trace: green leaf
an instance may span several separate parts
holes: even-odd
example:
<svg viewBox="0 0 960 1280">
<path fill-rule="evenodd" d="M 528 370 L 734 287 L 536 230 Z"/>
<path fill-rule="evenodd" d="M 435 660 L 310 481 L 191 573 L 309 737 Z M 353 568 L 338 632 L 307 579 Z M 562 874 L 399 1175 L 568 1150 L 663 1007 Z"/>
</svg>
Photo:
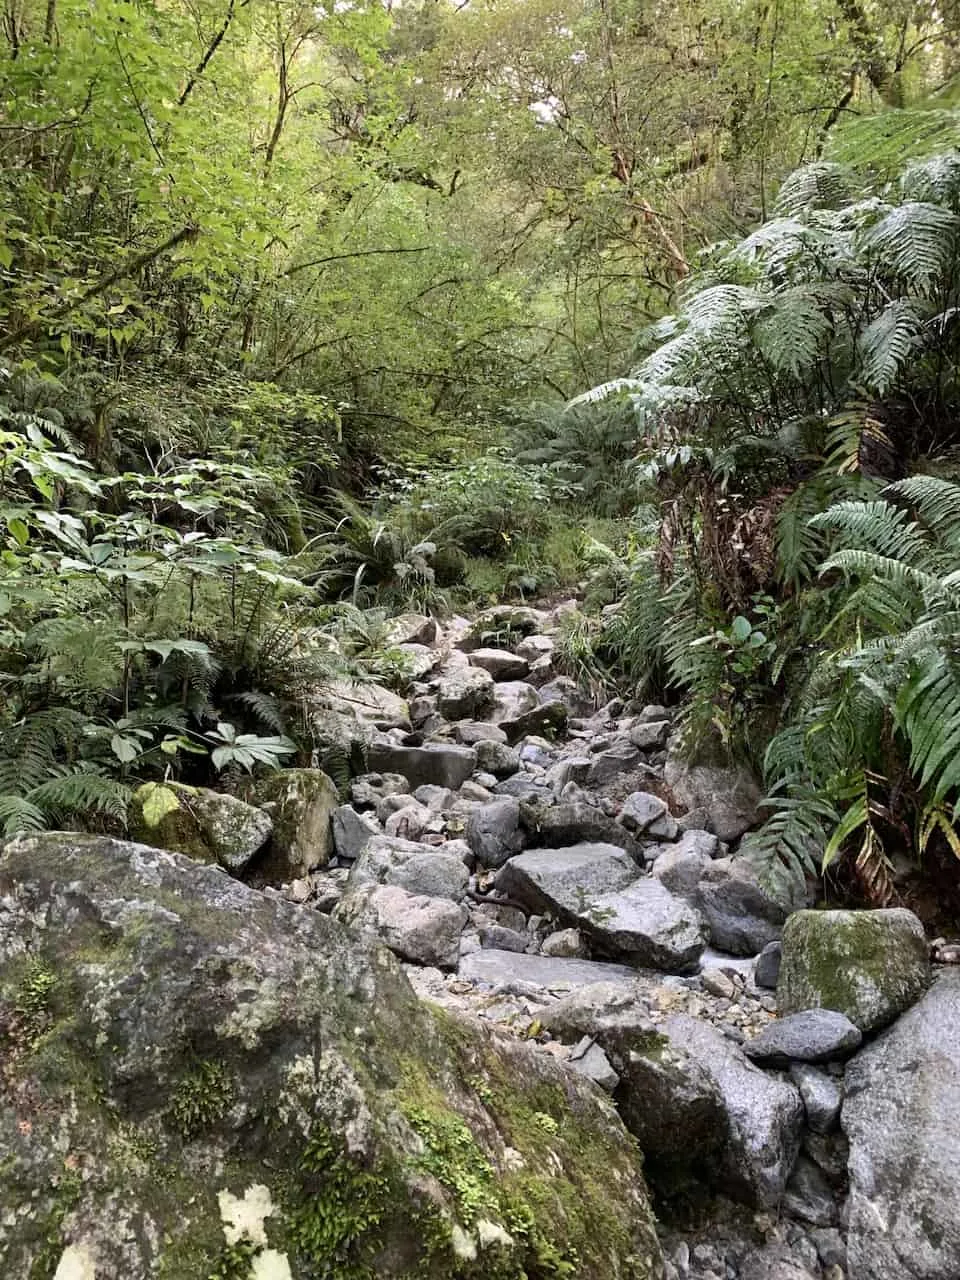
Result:
<svg viewBox="0 0 960 1280">
<path fill-rule="evenodd" d="M 164 784 L 151 782 L 142 785 L 134 794 L 134 798 L 139 802 L 144 823 L 149 828 L 157 827 L 164 817 L 180 808 L 180 801 L 175 791 Z"/>
</svg>

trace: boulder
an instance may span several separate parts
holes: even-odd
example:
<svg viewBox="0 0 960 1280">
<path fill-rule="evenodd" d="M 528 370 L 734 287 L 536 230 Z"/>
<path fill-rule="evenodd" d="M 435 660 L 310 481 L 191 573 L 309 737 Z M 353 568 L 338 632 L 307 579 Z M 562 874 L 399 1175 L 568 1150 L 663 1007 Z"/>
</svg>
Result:
<svg viewBox="0 0 960 1280">
<path fill-rule="evenodd" d="M 719 1173 L 721 1153 L 728 1139 L 728 1121 L 720 1089 L 704 1067 L 650 1022 L 636 984 L 602 982 L 581 988 L 541 1015 L 542 1024 L 568 1042 L 585 1035 L 593 1038 L 603 1049 L 620 1082 L 615 1095 L 620 1115 L 640 1143 L 650 1175 L 664 1189 L 691 1177 L 711 1183 Z"/>
<path fill-rule="evenodd" d="M 960 1140 L 960 970 L 943 972 L 925 996 L 848 1064 L 841 1122 L 849 1141 L 849 1275 L 874 1280 L 947 1280 L 960 1275 L 960 1183 L 957 1160 Z"/>
<path fill-rule="evenodd" d="M 885 1026 L 920 998 L 930 981 L 928 948 L 922 925 L 913 912 L 900 908 L 866 911 L 799 911 L 791 915 L 783 932 L 781 964 L 777 988 L 777 1009 L 783 1014 L 820 1007 L 840 1011 L 865 1033 Z"/>
<path fill-rule="evenodd" d="M 699 904 L 699 885 L 715 855 L 718 843 L 716 837 L 706 832 L 692 830 L 685 833 L 676 845 L 647 847 L 644 851 L 646 859 L 653 855 L 652 874 L 671 892 L 690 901 L 694 906 Z"/>
<path fill-rule="evenodd" d="M 581 844 L 571 848 L 534 850 L 509 860 L 498 875 L 498 889 L 535 910 L 550 912 L 568 924 L 578 927 L 606 952 L 626 958 L 630 963 L 678 973 L 695 972 L 706 941 L 699 914 L 681 899 L 669 893 L 657 879 L 638 876 L 634 861 L 615 846 L 603 844 Z"/>
<path fill-rule="evenodd" d="M 4 1175 L 0 1183 L 0 1256 L 4 1276 L 154 1280 L 158 1277 L 376 1275 L 382 1280 L 464 1275 L 465 1256 L 478 1258 L 478 1274 L 538 1274 L 544 1260 L 586 1280 L 658 1280 L 663 1268 L 639 1165 L 622 1124 L 595 1087 L 541 1053 L 418 1001 L 389 951 L 366 949 L 341 925 L 320 913 L 250 889 L 218 870 L 163 851 L 97 837 L 54 833 L 6 843 L 0 856 L 0 1023 L 4 1030 L 4 1086 L 0 1114 Z"/>
<path fill-rule="evenodd" d="M 411 645 L 432 646 L 436 644 L 439 638 L 439 626 L 434 618 L 414 613 L 404 613 L 391 618 L 384 624 L 385 640 L 388 645 Z"/>
<path fill-rule="evenodd" d="M 595 789 L 604 787 L 620 774 L 634 770 L 640 762 L 640 752 L 627 738 L 614 743 L 611 747 L 595 755 L 588 772 L 585 785 Z"/>
<path fill-rule="evenodd" d="M 398 886 L 413 894 L 458 900 L 463 896 L 470 875 L 461 857 L 446 850 L 444 846 L 425 845 L 384 835 L 373 836 L 351 868 L 348 882 L 351 891 L 366 884 L 386 884 Z"/>
<path fill-rule="evenodd" d="M 799 1151 L 803 1109 L 799 1093 L 792 1084 L 756 1068 L 733 1042 L 712 1026 L 684 1015 L 673 1015 L 658 1028 L 669 1037 L 673 1050 L 682 1049 L 710 1075 L 719 1090 L 727 1122 L 727 1136 L 721 1159 L 720 1179 L 725 1192 L 760 1207 L 771 1208 L 778 1204 Z"/>
<path fill-rule="evenodd" d="M 844 1014 L 825 1009 L 810 1009 L 782 1017 L 771 1023 L 755 1037 L 742 1046 L 746 1055 L 755 1061 L 783 1067 L 793 1061 L 816 1063 L 849 1057 L 861 1045 L 862 1033 Z"/>
<path fill-rule="evenodd" d="M 642 721 L 632 727 L 629 734 L 630 742 L 641 751 L 646 752 L 659 749 L 666 745 L 670 733 L 671 725 L 669 720 L 664 719 L 659 721 Z"/>
<path fill-rule="evenodd" d="M 323 771 L 312 769 L 290 769 L 273 772 L 256 786 L 256 799 L 273 818 L 273 831 L 269 854 L 260 870 L 267 879 L 282 881 L 307 875 L 312 870 L 326 866 L 335 850 L 332 826 L 333 816 L 341 805 L 336 784 Z"/>
<path fill-rule="evenodd" d="M 411 841 L 417 841 L 429 831 L 439 835 L 443 829 L 443 824 L 430 809 L 413 800 L 410 804 L 405 805 L 387 817 L 384 822 L 385 833 L 389 836 Z"/>
<path fill-rule="evenodd" d="M 667 804 L 659 797 L 647 792 L 637 791 L 627 796 L 619 815 L 618 820 L 629 832 L 643 834 L 669 812 Z"/>
<path fill-rule="evenodd" d="M 470 748 L 448 744 L 429 743 L 423 746 L 403 746 L 387 741 L 377 741 L 369 746 L 367 756 L 369 765 L 377 771 L 401 774 L 412 788 L 432 784 L 456 790 L 473 774 L 477 764 L 476 752 Z"/>
<path fill-rule="evenodd" d="M 539 632 L 547 623 L 548 615 L 542 611 L 530 607 L 503 604 L 494 606 L 480 613 L 458 644 L 459 649 L 469 653 L 483 646 L 511 644 Z"/>
<path fill-rule="evenodd" d="M 781 941 L 774 941 L 767 944 L 757 957 L 754 975 L 756 986 L 769 990 L 775 990 L 779 979 L 782 949 Z"/>
<path fill-rule="evenodd" d="M 596 700 L 582 689 L 576 681 L 566 676 L 558 676 L 539 686 L 540 701 L 545 704 L 561 704 L 571 717 L 590 716 L 596 709 Z"/>
<path fill-rule="evenodd" d="M 438 664 L 439 658 L 437 650 L 421 644 L 400 644 L 395 651 L 401 656 L 404 674 L 409 681 L 421 681 L 431 673 Z M 411 703 L 410 709 L 411 721 L 415 719 Z M 420 718 L 425 720 L 426 716 L 421 714 Z"/>
<path fill-rule="evenodd" d="M 477 756 L 478 768 L 493 775 L 499 781 L 511 776 L 519 771 L 521 764 L 519 753 L 515 749 L 500 742 L 489 740 L 480 740 L 475 747 Z"/>
<path fill-rule="evenodd" d="M 520 820 L 528 834 L 528 844 L 558 848 L 584 843 L 606 843 L 620 848 L 641 866 L 644 853 L 637 842 L 614 820 L 597 808 L 582 802 L 566 803 L 550 805 L 524 799 L 520 808 Z"/>
<path fill-rule="evenodd" d="M 567 722 L 567 711 L 562 703 L 550 703 L 535 706 L 513 718 L 501 720 L 500 725 L 511 745 L 530 735 L 541 736 L 559 736 L 565 731 Z"/>
<path fill-rule="evenodd" d="M 366 935 L 376 938 L 405 960 L 429 966 L 450 969 L 455 968 L 459 959 L 460 936 L 468 920 L 466 909 L 446 899 L 413 894 L 395 885 L 365 884 L 347 893 L 333 911 L 334 918 Z"/>
<path fill-rule="evenodd" d="M 437 686 L 438 712 L 444 719 L 452 721 L 472 718 L 486 711 L 492 702 L 494 685 L 492 677 L 483 669 L 466 666 L 449 671 L 441 677 Z"/>
<path fill-rule="evenodd" d="M 455 735 L 459 743 L 466 746 L 475 746 L 482 741 L 489 741 L 506 744 L 507 736 L 499 726 L 488 722 L 476 722 L 467 720 L 459 722 L 454 726 Z"/>
<path fill-rule="evenodd" d="M 706 765 L 692 765 L 671 756 L 665 765 L 664 778 L 680 805 L 697 813 L 697 825 L 706 828 L 728 843 L 738 839 L 761 820 L 760 809 L 762 792 L 755 778 L 746 769 Z"/>
<path fill-rule="evenodd" d="M 515 798 L 503 797 L 492 801 L 475 810 L 467 819 L 465 831 L 466 842 L 482 867 L 499 868 L 512 856 L 523 848 L 524 838 L 520 828 L 520 803 Z"/>
<path fill-rule="evenodd" d="M 750 956 L 758 954 L 767 944 L 779 938 L 790 908 L 761 887 L 755 868 L 744 857 L 714 858 L 705 869 L 698 886 L 698 905 L 708 921 L 712 946 L 735 955 Z"/>
<path fill-rule="evenodd" d="M 553 653 L 555 646 L 554 640 L 550 636 L 534 634 L 527 637 L 518 643 L 515 650 L 518 656 L 526 659 L 530 664 L 549 656 Z"/>
<path fill-rule="evenodd" d="M 566 992 L 577 987 L 607 981 L 635 983 L 636 971 L 625 966 L 575 958 L 553 958 L 545 955 L 519 954 L 508 951 L 485 949 L 463 957 L 457 971 L 461 978 L 491 987 L 504 988 L 519 984 L 525 989 L 532 987 L 554 992 Z"/>
<path fill-rule="evenodd" d="M 552 795 L 552 788 L 549 782 L 525 772 L 520 772 L 498 783 L 496 787 L 497 796 L 511 796 L 523 800 L 548 800 Z"/>
<path fill-rule="evenodd" d="M 506 721 L 514 721 L 540 705 L 540 698 L 537 690 L 524 681 L 512 680 L 497 684 L 493 691 L 491 716 L 495 723 L 502 724 Z M 515 738 L 511 739 L 508 732 L 508 740 L 516 742 Z"/>
<path fill-rule="evenodd" d="M 523 681 L 529 670 L 529 664 L 526 659 L 511 651 L 491 648 L 479 648 L 469 653 L 469 664 L 487 671 L 495 681 Z"/>
<path fill-rule="evenodd" d="M 352 683 L 341 680 L 333 682 L 325 691 L 324 700 L 331 713 L 336 717 L 351 719 L 380 730 L 400 728 L 410 731 L 411 726 L 408 703 L 405 699 L 383 686 L 373 683 Z"/>
<path fill-rule="evenodd" d="M 399 774 L 388 774 L 370 773 L 358 777 L 353 780 L 350 787 L 351 803 L 359 810 L 376 809 L 381 799 L 388 795 L 405 794 L 410 793 L 410 785 L 406 778 Z"/>
<path fill-rule="evenodd" d="M 266 844 L 273 830 L 273 821 L 267 812 L 227 794 L 177 783 L 153 783 L 143 784 L 133 795 L 128 818 L 131 833 L 154 846 L 185 854 L 202 862 L 216 863 L 236 874 L 240 873 Z"/>
</svg>

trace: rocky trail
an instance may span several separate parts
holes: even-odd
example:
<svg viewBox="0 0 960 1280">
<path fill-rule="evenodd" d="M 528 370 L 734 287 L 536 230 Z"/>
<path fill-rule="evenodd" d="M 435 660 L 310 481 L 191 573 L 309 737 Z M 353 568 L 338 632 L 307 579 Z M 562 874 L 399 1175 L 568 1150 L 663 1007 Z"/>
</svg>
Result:
<svg viewBox="0 0 960 1280">
<path fill-rule="evenodd" d="M 245 800 L 195 792 L 159 819 L 145 807 L 138 836 L 145 843 L 201 856 L 260 885 L 295 935 L 314 928 L 299 922 L 325 916 L 390 949 L 420 1000 L 515 1046 L 517 1080 L 561 1079 L 607 1113 L 611 1103 L 641 1150 L 657 1213 L 662 1265 L 652 1242 L 645 1270 L 571 1264 L 573 1270 L 529 1268 L 531 1275 L 665 1276 L 667 1280 L 946 1280 L 960 1276 L 960 1203 L 954 1158 L 960 1139 L 960 971 L 931 966 L 922 926 L 907 910 L 860 912 L 811 910 L 812 900 L 782 903 L 766 892 L 736 846 L 757 817 L 759 795 L 751 778 L 734 770 L 685 766 L 671 750 L 672 717 L 663 707 L 594 701 L 553 667 L 558 612 L 506 607 L 440 628 L 433 620 L 409 615 L 394 622 L 394 639 L 417 674 L 409 700 L 372 685 L 341 691 L 320 711 L 342 742 L 361 741 L 369 771 L 352 780 L 346 805 L 326 776 L 311 770 L 283 770 Z M 8 918 L 39 841 L 19 841 L 20 872 L 0 871 Z M 575 1140 L 555 1160 L 578 1162 Z M 481 1258 L 476 1275 L 501 1275 Z"/>
</svg>

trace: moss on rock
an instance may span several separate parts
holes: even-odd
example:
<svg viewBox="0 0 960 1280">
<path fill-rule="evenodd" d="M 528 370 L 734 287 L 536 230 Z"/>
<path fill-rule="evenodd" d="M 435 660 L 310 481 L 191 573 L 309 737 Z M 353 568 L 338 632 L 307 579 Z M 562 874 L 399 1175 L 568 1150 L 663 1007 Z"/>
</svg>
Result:
<svg viewBox="0 0 960 1280">
<path fill-rule="evenodd" d="M 96 1259 L 97 1273 L 133 1280 L 247 1280 L 253 1260 L 264 1275 L 351 1280 L 554 1280 L 658 1280 L 661 1264 L 637 1152 L 608 1101 L 548 1057 L 421 1005 L 387 952 L 365 952 L 334 921 L 256 892 L 212 869 L 160 850 L 93 837 L 53 834 L 11 841 L 0 854 L 0 1036 L 4 1037 L 0 1145 L 8 1155 L 0 1185 L 0 1273 L 47 1279 L 68 1246 Z"/>
<path fill-rule="evenodd" d="M 786 922 L 782 942 L 782 957 L 777 990 L 777 1005 L 781 1015 L 813 1008 L 825 1008 L 842 1012 L 863 1031 L 875 1030 L 888 1024 L 923 995 L 930 981 L 929 951 L 921 922 L 906 909 L 862 911 L 801 911 L 793 913 Z"/>
</svg>

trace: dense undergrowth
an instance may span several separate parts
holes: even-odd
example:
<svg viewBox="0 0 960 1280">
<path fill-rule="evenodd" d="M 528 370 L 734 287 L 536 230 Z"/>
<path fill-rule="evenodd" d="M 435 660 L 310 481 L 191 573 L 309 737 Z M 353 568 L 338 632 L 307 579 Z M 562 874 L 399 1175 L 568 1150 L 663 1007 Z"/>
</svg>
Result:
<svg viewBox="0 0 960 1280">
<path fill-rule="evenodd" d="M 405 609 L 442 615 L 504 600 L 580 599 L 557 648 L 557 664 L 595 690 L 675 703 L 689 755 L 743 761 L 764 777 L 770 818 L 747 844 L 772 880 L 837 868 L 870 901 L 893 901 L 899 860 L 957 868 L 960 779 L 960 601 L 960 173 L 955 24 L 937 8 L 892 5 L 854 20 L 812 0 L 789 13 L 682 3 L 652 22 L 642 6 L 470 5 L 449 12 L 415 6 L 136 4 L 12 4 L 0 39 L 0 832 L 54 825 L 122 825 L 133 788 L 166 777 L 233 787 L 242 772 L 328 758 L 317 692 L 371 679 L 405 690 L 411 680 L 388 620 Z"/>
</svg>

